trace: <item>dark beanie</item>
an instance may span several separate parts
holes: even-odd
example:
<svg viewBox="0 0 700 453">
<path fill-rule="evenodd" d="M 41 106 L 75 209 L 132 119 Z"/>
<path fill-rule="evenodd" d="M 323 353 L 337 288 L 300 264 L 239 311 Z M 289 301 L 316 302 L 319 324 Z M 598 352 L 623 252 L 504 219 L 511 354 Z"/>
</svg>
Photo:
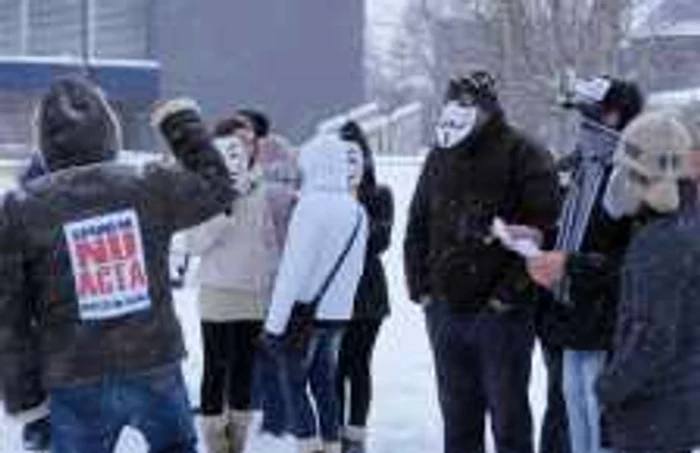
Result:
<svg viewBox="0 0 700 453">
<path fill-rule="evenodd" d="M 51 84 L 48 91 L 42 98 L 38 109 L 36 121 L 40 151 L 49 170 L 53 171 L 74 166 L 90 164 L 112 159 L 116 156 L 116 152 L 120 146 L 120 130 L 114 114 L 99 89 L 86 79 L 78 76 L 62 77 Z"/>
<path fill-rule="evenodd" d="M 620 112 L 620 124 L 619 129 L 622 129 L 643 110 L 645 101 L 644 97 L 641 90 L 636 83 L 617 79 L 610 79 L 611 83 L 610 87 L 601 102 L 601 105 L 604 110 L 616 110 Z"/>
<path fill-rule="evenodd" d="M 461 77 L 450 80 L 447 96 L 447 100 L 456 99 L 463 94 L 467 94 L 474 102 L 478 106 L 488 111 L 496 111 L 500 110 L 500 106 L 496 89 L 496 85 L 494 77 L 488 72 L 483 70 L 472 71 L 467 77 Z"/>
<path fill-rule="evenodd" d="M 270 129 L 270 122 L 267 116 L 260 112 L 255 110 L 249 109 L 241 109 L 236 112 L 250 121 L 252 125 L 254 133 L 257 138 L 263 138 L 268 136 Z"/>
</svg>

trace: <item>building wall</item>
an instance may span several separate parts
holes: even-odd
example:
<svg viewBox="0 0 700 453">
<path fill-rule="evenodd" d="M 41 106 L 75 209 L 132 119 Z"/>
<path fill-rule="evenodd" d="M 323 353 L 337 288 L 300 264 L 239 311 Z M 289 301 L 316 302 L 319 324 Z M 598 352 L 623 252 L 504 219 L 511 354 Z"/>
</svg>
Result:
<svg viewBox="0 0 700 453">
<path fill-rule="evenodd" d="M 268 113 L 277 129 L 296 141 L 302 139 L 310 133 L 318 120 L 343 111 L 362 102 L 364 90 L 363 46 L 364 26 L 364 0 L 329 1 L 325 0 L 258 0 L 245 2 L 218 0 L 169 0 L 161 2 L 152 2 L 152 57 L 162 64 L 162 92 L 164 96 L 184 94 L 198 98 L 208 116 L 217 117 L 227 114 L 234 107 L 248 106 L 257 107 Z"/>
<path fill-rule="evenodd" d="M 626 72 L 635 76 L 647 92 L 674 90 L 679 90 L 697 87 L 700 74 L 700 35 L 696 36 L 667 36 L 633 41 L 631 46 L 627 47 L 623 53 L 623 59 Z"/>
</svg>

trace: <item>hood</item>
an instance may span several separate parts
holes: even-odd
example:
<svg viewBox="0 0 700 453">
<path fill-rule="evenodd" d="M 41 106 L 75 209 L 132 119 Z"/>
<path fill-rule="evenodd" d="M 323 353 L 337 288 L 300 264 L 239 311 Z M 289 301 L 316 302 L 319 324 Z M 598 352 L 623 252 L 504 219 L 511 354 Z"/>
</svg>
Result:
<svg viewBox="0 0 700 453">
<path fill-rule="evenodd" d="M 327 134 L 315 137 L 301 147 L 299 162 L 302 178 L 301 188 L 303 192 L 312 191 L 347 192 L 359 185 L 362 174 L 362 154 L 356 144 L 341 139 L 334 135 Z"/>
<path fill-rule="evenodd" d="M 53 83 L 41 100 L 36 113 L 35 126 L 38 145 L 48 169 L 54 171 L 75 166 L 85 165 L 115 159 L 117 150 L 121 148 L 121 130 L 115 114 L 108 104 L 100 89 L 84 78 L 74 76 L 59 79 Z"/>
</svg>

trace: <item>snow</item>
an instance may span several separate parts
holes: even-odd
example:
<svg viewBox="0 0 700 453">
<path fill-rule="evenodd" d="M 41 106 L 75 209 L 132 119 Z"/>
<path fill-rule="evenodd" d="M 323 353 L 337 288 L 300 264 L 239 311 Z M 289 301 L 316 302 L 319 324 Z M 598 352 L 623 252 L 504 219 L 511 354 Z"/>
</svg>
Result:
<svg viewBox="0 0 700 453">
<path fill-rule="evenodd" d="M 385 256 L 393 311 L 381 331 L 373 362 L 375 394 L 370 420 L 369 451 L 373 453 L 420 453 L 441 451 L 441 420 L 437 400 L 432 360 L 420 310 L 408 301 L 402 267 L 402 243 L 408 205 L 420 167 L 420 161 L 415 158 L 392 158 L 378 158 L 378 176 L 380 181 L 390 184 L 393 189 L 396 203 L 396 225 L 394 231 L 392 246 Z M 196 404 L 202 359 L 197 309 L 195 301 L 196 289 L 192 284 L 176 293 L 177 309 L 183 324 L 189 355 L 183 366 L 188 387 Z M 531 398 L 538 432 L 544 406 L 546 378 L 539 351 L 535 353 L 531 390 Z M 292 440 L 275 440 L 258 436 L 254 426 L 251 431 L 253 435 L 246 451 L 250 453 L 291 453 L 295 451 Z M 19 426 L 0 413 L 0 453 L 18 453 L 22 451 L 19 436 Z M 139 453 L 147 451 L 143 439 L 135 431 L 125 430 L 116 453 Z"/>
</svg>

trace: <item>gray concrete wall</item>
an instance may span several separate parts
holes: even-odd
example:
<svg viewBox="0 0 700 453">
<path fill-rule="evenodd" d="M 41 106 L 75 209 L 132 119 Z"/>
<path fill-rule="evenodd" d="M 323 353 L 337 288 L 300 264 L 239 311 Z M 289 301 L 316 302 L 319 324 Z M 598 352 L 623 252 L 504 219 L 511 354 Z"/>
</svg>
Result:
<svg viewBox="0 0 700 453">
<path fill-rule="evenodd" d="M 364 0 L 168 0 L 153 2 L 152 56 L 161 62 L 163 95 L 187 94 L 198 99 L 209 116 L 213 118 L 226 114 L 232 107 L 251 106 L 260 108 L 268 113 L 279 131 L 296 140 L 305 138 L 318 120 L 363 102 L 364 89 L 363 58 Z"/>
</svg>

